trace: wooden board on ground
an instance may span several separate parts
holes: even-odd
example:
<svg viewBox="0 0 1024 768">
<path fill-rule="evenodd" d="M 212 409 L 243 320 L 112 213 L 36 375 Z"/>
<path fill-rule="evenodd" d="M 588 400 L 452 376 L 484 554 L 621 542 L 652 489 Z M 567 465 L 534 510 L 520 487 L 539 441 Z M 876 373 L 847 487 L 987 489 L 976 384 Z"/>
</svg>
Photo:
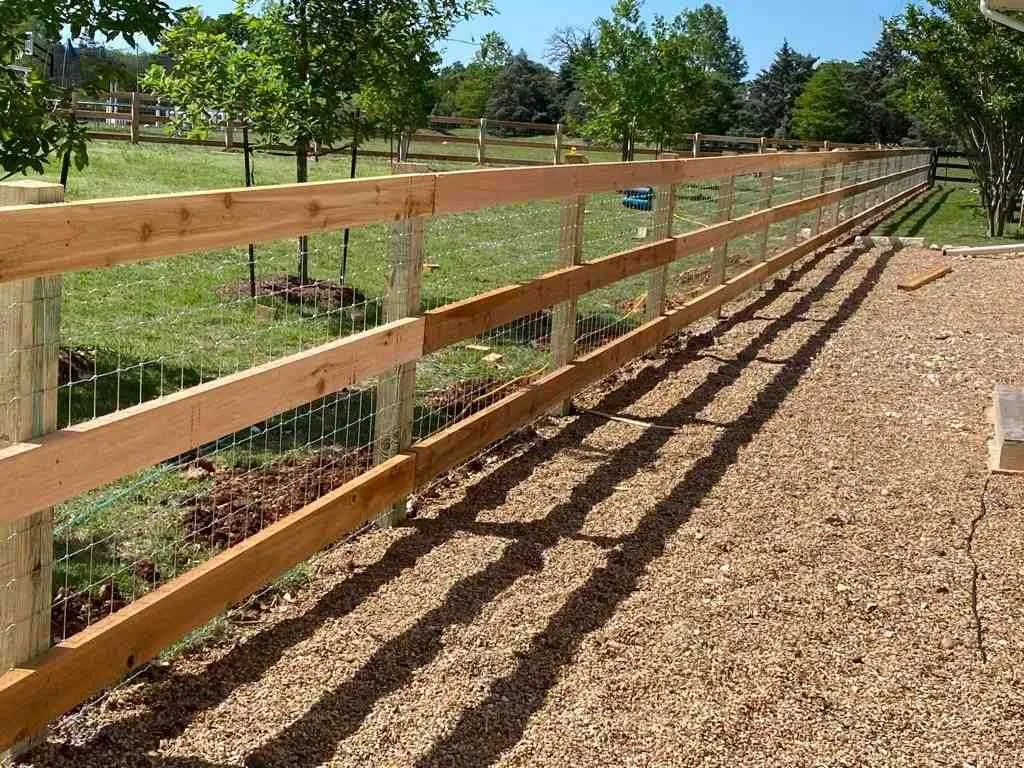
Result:
<svg viewBox="0 0 1024 768">
<path fill-rule="evenodd" d="M 995 472 L 1024 473 L 1024 388 L 997 384 L 994 390 L 992 414 L 994 425 L 994 437 L 991 447 L 991 470 Z"/>
<path fill-rule="evenodd" d="M 897 288 L 901 290 L 908 291 L 916 290 L 947 275 L 952 272 L 952 268 L 947 265 L 943 265 L 922 273 L 900 280 L 897 284 Z"/>
</svg>

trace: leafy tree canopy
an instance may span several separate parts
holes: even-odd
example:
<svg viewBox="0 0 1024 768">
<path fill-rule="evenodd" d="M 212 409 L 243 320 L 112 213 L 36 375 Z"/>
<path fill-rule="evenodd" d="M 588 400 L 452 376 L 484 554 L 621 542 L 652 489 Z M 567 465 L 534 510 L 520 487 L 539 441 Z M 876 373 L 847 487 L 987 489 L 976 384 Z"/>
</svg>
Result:
<svg viewBox="0 0 1024 768">
<path fill-rule="evenodd" d="M 989 235 L 1002 235 L 1007 215 L 1024 183 L 1024 58 L 1021 34 L 982 17 L 973 0 L 930 0 L 930 9 L 911 5 L 891 23 L 892 34 L 910 59 L 905 71 L 906 105 L 918 118 L 939 131 L 950 126 L 960 141 L 979 180 L 980 195 L 988 213 Z"/>
<path fill-rule="evenodd" d="M 849 62 L 825 62 L 818 67 L 795 102 L 792 124 L 792 130 L 795 136 L 802 139 L 830 139 L 836 141 L 855 141 L 861 138 L 855 104 L 855 78 L 857 66 Z"/>
<path fill-rule="evenodd" d="M 62 96 L 60 91 L 23 57 L 25 31 L 32 29 L 48 40 L 59 40 L 64 29 L 68 28 L 72 38 L 121 38 L 134 47 L 138 35 L 154 41 L 172 18 L 172 12 L 164 0 L 119 0 L 113 3 L 96 3 L 92 0 L 16 0 L 0 3 L 0 164 L 6 176 L 29 171 L 40 172 L 52 156 L 69 152 L 74 156 L 76 166 L 82 169 L 88 162 L 85 132 L 82 126 L 59 115 L 58 109 Z M 29 68 L 26 73 L 18 66 Z"/>
<path fill-rule="evenodd" d="M 557 95 L 557 79 L 553 72 L 544 65 L 529 59 L 525 52 L 520 52 L 505 65 L 495 78 L 487 105 L 486 117 L 500 120 L 553 123 L 561 119 Z"/>
</svg>

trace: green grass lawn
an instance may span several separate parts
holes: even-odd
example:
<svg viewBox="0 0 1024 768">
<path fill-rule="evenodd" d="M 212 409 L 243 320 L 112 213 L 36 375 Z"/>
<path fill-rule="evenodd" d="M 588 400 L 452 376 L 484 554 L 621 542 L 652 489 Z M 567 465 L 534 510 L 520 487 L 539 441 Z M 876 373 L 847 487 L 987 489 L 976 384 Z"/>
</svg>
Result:
<svg viewBox="0 0 1024 768">
<path fill-rule="evenodd" d="M 65 275 L 61 346 L 82 354 L 95 369 L 60 387 L 60 424 L 77 423 L 381 323 L 393 235 L 388 224 L 354 229 L 349 236 L 346 284 L 359 292 L 358 300 L 342 307 L 314 295 L 297 303 L 271 293 L 254 301 L 247 295 L 248 257 L 246 244 L 154 261 Z M 59 536 L 56 585 L 64 590 L 95 593 L 114 584 L 123 596 L 140 594 L 152 586 L 151 569 L 166 579 L 208 557 L 216 547 L 196 535 L 183 511 L 217 484 L 211 477 L 185 475 L 195 456 L 189 454 L 63 504 L 56 513 Z M 560 201 L 551 200 L 485 209 L 426 221 L 423 304 L 437 306 L 535 276 L 555 268 L 560 236 Z M 543 370 L 549 362 L 550 313 L 540 313 L 426 357 L 417 367 L 417 433 L 424 435 L 496 397 L 493 388 Z M 219 471 L 250 472 L 258 485 L 267 466 L 332 447 L 365 451 L 373 439 L 373 383 L 330 396 L 202 448 Z M 242 154 L 209 148 L 103 141 L 91 144 L 89 168 L 70 174 L 67 200 L 237 187 L 242 179 Z M 653 213 L 624 208 L 620 193 L 591 194 L 586 201 L 584 259 L 596 259 L 652 239 Z M 593 347 L 640 324 L 647 276 L 641 275 L 580 297 L 578 335 L 582 346 Z M 675 231 L 682 232 L 715 220 L 719 183 L 712 181 L 677 187 Z M 344 233 L 334 232 L 310 236 L 310 276 L 338 285 Z M 258 280 L 296 273 L 297 241 L 288 239 L 255 245 L 254 263 Z M 293 180 L 294 158 L 258 152 L 254 161 L 257 184 L 284 183 Z M 776 177 L 773 205 L 816 191 L 818 180 L 795 173 Z M 737 179 L 734 211 L 737 216 L 763 206 L 760 178 L 747 176 Z M 348 178 L 348 158 L 337 154 L 309 164 L 312 180 Z M 771 243 L 775 248 L 814 218 L 773 225 Z M 746 237 L 731 244 L 730 259 L 742 260 L 756 252 L 756 238 Z M 494 147 L 494 155 L 550 158 L 545 149 Z M 386 160 L 361 159 L 359 176 L 387 174 Z M 673 278 L 707 261 L 706 253 L 672 266 Z M 498 363 L 488 363 L 473 342 L 503 356 Z M 465 169 L 471 165 L 430 162 L 432 170 Z M 453 145 L 459 154 L 471 155 L 472 145 Z M 258 493 L 287 492 L 276 487 Z"/>
<path fill-rule="evenodd" d="M 987 235 L 987 222 L 986 215 L 975 186 L 958 185 L 938 185 L 926 193 L 913 199 L 886 219 L 875 230 L 877 234 L 925 238 L 926 244 L 949 245 L 979 245 L 1002 242 L 1017 242 L 1024 236 L 1018 223 L 1007 222 L 1004 236 L 990 239 Z"/>
</svg>

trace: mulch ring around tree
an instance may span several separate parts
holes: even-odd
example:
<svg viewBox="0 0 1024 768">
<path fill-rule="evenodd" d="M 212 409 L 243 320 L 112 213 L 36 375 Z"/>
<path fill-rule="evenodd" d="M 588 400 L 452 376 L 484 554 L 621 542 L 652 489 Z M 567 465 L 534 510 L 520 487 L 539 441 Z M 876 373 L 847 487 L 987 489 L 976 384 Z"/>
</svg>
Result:
<svg viewBox="0 0 1024 768">
<path fill-rule="evenodd" d="M 232 546 L 335 489 L 368 469 L 372 465 L 373 455 L 368 447 L 352 450 L 328 448 L 310 454 L 287 456 L 266 466 L 217 469 L 207 460 L 198 460 L 188 470 L 189 477 L 212 476 L 213 483 L 209 490 L 187 499 L 181 518 L 187 538 L 221 548 Z"/>
<path fill-rule="evenodd" d="M 363 305 L 367 300 L 365 294 L 350 286 L 344 286 L 334 280 L 307 280 L 304 284 L 297 275 L 275 274 L 259 278 L 256 282 L 256 297 L 282 298 L 286 303 L 325 309 L 334 309 Z M 227 299 L 251 298 L 251 284 L 247 279 L 222 286 L 216 291 L 219 297 Z"/>
</svg>

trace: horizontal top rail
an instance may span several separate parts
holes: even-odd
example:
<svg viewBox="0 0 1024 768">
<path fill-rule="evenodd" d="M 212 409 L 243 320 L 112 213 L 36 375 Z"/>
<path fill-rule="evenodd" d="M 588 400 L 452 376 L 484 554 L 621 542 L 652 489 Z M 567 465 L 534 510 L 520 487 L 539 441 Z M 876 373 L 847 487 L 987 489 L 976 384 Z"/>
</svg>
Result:
<svg viewBox="0 0 1024 768">
<path fill-rule="evenodd" d="M 0 521 L 16 519 L 62 502 L 158 462 L 177 456 L 250 425 L 460 341 L 629 277 L 718 246 L 776 223 L 925 172 L 928 163 L 760 210 L 604 257 L 550 272 L 527 282 L 511 284 L 430 310 L 422 316 L 400 320 L 149 401 L 29 441 L 16 443 L 0 450 Z"/>
<path fill-rule="evenodd" d="M 920 153 L 920 149 L 778 153 L 647 161 L 474 170 L 393 176 L 105 199 L 46 205 L 28 205 L 0 208 L 0 282 L 149 260 L 193 251 L 387 222 L 418 216 L 459 213 L 493 206 L 619 190 L 638 185 L 660 186 L 763 171 L 808 168 Z"/>
</svg>

